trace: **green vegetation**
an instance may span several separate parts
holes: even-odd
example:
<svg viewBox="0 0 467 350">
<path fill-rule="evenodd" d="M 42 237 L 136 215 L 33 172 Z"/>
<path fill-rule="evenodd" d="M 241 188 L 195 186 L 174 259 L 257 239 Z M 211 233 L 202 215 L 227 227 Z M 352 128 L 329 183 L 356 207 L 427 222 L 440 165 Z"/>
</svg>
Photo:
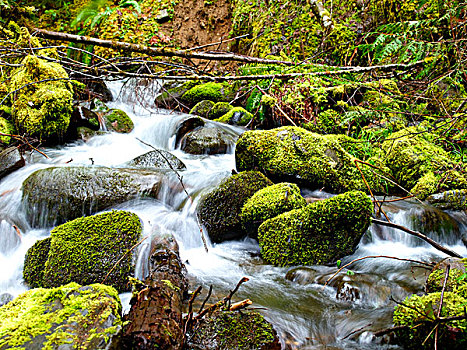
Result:
<svg viewBox="0 0 467 350">
<path fill-rule="evenodd" d="M 112 130 L 121 133 L 128 133 L 132 131 L 134 127 L 134 125 L 132 121 L 129 117 L 126 112 L 118 109 L 110 109 L 107 113 L 105 113 L 103 117 L 106 126 L 108 130 Z"/>
<path fill-rule="evenodd" d="M 217 119 L 214 120 L 216 121 L 226 123 L 234 125 L 245 126 L 253 119 L 253 115 L 241 107 L 233 107 L 235 108 L 231 108 L 228 112 Z"/>
<path fill-rule="evenodd" d="M 49 256 L 50 247 L 51 243 L 51 237 L 47 237 L 49 238 L 42 239 L 36 242 L 32 247 L 28 249 L 25 258 L 23 273 L 24 280 L 29 287 L 34 288 L 42 287 L 44 278 L 44 268 Z"/>
</svg>

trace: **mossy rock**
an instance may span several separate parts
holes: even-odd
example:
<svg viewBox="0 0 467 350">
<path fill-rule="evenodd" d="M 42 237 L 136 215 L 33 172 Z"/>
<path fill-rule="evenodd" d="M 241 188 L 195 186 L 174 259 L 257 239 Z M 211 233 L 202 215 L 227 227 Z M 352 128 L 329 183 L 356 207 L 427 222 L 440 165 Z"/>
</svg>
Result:
<svg viewBox="0 0 467 350">
<path fill-rule="evenodd" d="M 458 190 L 453 190 L 435 194 L 428 196 L 427 200 L 430 204 L 440 209 L 447 210 L 467 210 L 467 189 L 462 189 Z"/>
<path fill-rule="evenodd" d="M 467 188 L 467 179 L 461 174 L 454 170 L 459 164 L 450 159 L 448 153 L 431 141 L 435 136 L 415 127 L 409 127 L 393 134 L 389 139 L 382 143 L 382 148 L 385 153 L 385 164 L 392 172 L 395 178 L 399 184 L 422 199 L 440 190 L 445 190 Z"/>
<path fill-rule="evenodd" d="M 363 235 L 369 226 L 373 207 L 371 201 L 365 193 L 358 191 L 352 191 L 321 201 L 314 202 L 303 208 L 290 211 L 265 221 L 258 229 L 258 238 L 264 260 L 275 265 L 283 266 L 298 265 L 327 264 L 332 263 L 345 256 L 353 253 Z"/>
<path fill-rule="evenodd" d="M 14 134 L 15 131 L 13 126 L 9 121 L 2 117 L 0 117 L 0 133 L 7 134 Z M 2 144 L 7 145 L 11 142 L 11 137 L 7 136 L 0 136 L 0 145 Z"/>
<path fill-rule="evenodd" d="M 297 185 L 289 183 L 279 183 L 262 189 L 256 192 L 243 206 L 241 214 L 242 226 L 249 235 L 254 238 L 257 238 L 257 232 L 260 225 L 265 221 L 278 215 L 294 209 L 302 208 L 306 206 L 306 200 L 300 195 L 300 190 Z"/>
<path fill-rule="evenodd" d="M 155 102 L 156 106 L 166 108 L 175 108 L 179 103 L 180 98 L 189 90 L 200 83 L 196 81 L 188 81 L 182 84 L 169 82 L 163 85 L 161 94 L 156 97 Z"/>
<path fill-rule="evenodd" d="M 52 289 L 39 288 L 30 290 L 22 294 L 12 301 L 0 308 L 0 349 L 59 349 L 63 350 L 80 349 L 101 349 L 108 348 L 113 338 L 122 328 L 121 311 L 121 304 L 117 293 L 114 288 L 100 284 L 95 284 L 88 286 L 81 286 L 75 283 L 71 283 L 61 287 Z"/>
<path fill-rule="evenodd" d="M 406 298 L 405 301 L 396 307 L 394 312 L 393 321 L 395 326 L 407 326 L 407 328 L 396 331 L 396 341 L 405 347 L 405 349 L 433 349 L 435 340 L 435 332 L 432 331 L 437 324 L 437 339 L 438 345 L 445 349 L 465 349 L 467 346 L 467 319 L 438 323 L 430 322 L 437 316 L 441 298 L 441 293 L 437 292 L 421 296 L 416 295 L 412 295 Z M 441 310 L 440 317 L 464 316 L 464 306 L 467 302 L 465 293 L 445 292 L 443 296 L 443 305 Z"/>
<path fill-rule="evenodd" d="M 169 152 L 164 150 L 153 150 L 139 156 L 127 163 L 128 167 L 129 166 L 144 168 L 172 169 L 181 170 L 185 170 L 186 168 L 185 164 L 180 160 L 176 156 Z"/>
<path fill-rule="evenodd" d="M 251 196 L 259 190 L 268 186 L 272 185 L 272 182 L 259 172 L 252 171 L 248 171 L 233 175 L 225 180 L 216 188 L 202 198 L 198 207 L 198 215 L 201 223 L 205 226 L 210 237 L 214 243 L 218 243 L 227 240 L 239 238 L 245 235 L 241 225 L 240 213 L 243 206 Z"/>
<path fill-rule="evenodd" d="M 32 288 L 37 288 L 43 286 L 44 274 L 44 268 L 48 259 L 49 252 L 51 243 L 51 237 L 47 237 L 49 238 L 42 239 L 36 242 L 32 247 L 28 249 L 25 258 L 23 273 L 23 278 L 27 285 Z"/>
<path fill-rule="evenodd" d="M 214 121 L 221 122 L 233 125 L 246 126 L 253 118 L 253 114 L 252 114 L 243 108 L 241 107 L 234 107 L 228 112 L 219 118 Z"/>
<path fill-rule="evenodd" d="M 234 107 L 227 102 L 217 102 L 212 108 L 209 113 L 208 118 L 212 120 L 222 117 L 224 115 L 234 108 Z"/>
<path fill-rule="evenodd" d="M 189 132 L 183 136 L 180 142 L 180 149 L 186 153 L 199 155 L 206 154 L 212 155 L 215 154 L 224 154 L 228 152 L 229 148 L 235 144 L 235 140 L 233 136 L 218 128 L 212 127 L 203 127 Z"/>
<path fill-rule="evenodd" d="M 233 349 L 246 350 L 280 350 L 281 346 L 276 332 L 270 323 L 264 319 L 262 315 L 255 311 L 237 312 L 218 310 L 201 321 L 188 345 L 190 348 L 218 350 L 229 350 Z"/>
<path fill-rule="evenodd" d="M 208 116 L 215 103 L 209 100 L 203 100 L 199 102 L 190 110 L 189 114 L 192 114 L 200 116 L 206 118 L 208 118 Z"/>
<path fill-rule="evenodd" d="M 19 132 L 37 137 L 42 140 L 54 137 L 62 137 L 68 128 L 72 112 L 73 92 L 73 85 L 68 79 L 67 73 L 59 64 L 45 61 L 35 56 L 26 56 L 23 61 L 23 66 L 19 68 L 12 74 L 10 84 L 10 91 L 20 89 L 16 94 L 12 94 L 11 101 L 13 108 L 13 112 L 12 116 L 15 124 Z M 63 78 L 63 80 L 45 81 L 34 84 L 29 84 L 32 82 Z"/>
<path fill-rule="evenodd" d="M 58 167 L 38 170 L 30 175 L 23 183 L 23 200 L 29 221 L 33 227 L 50 227 L 83 216 L 89 215 L 129 200 L 143 196 L 156 197 L 162 178 L 161 174 L 153 171 L 137 169 L 115 169 L 103 167 Z"/>
<path fill-rule="evenodd" d="M 265 131 L 248 131 L 242 134 L 237 143 L 235 155 L 237 170 L 241 171 L 248 170 L 260 170 L 267 176 L 276 181 L 288 181 L 298 183 L 313 189 L 319 189 L 323 188 L 328 191 L 340 193 L 351 190 L 358 190 L 367 191 L 366 186 L 354 162 L 355 158 L 342 148 L 336 135 L 321 135 L 304 130 L 303 128 L 289 126 Z M 368 168 L 361 167 L 366 179 L 372 188 L 373 192 L 385 192 L 385 187 L 379 177 L 375 176 Z"/>
<path fill-rule="evenodd" d="M 106 127 L 108 131 L 114 131 L 120 133 L 130 133 L 134 129 L 134 125 L 132 120 L 127 114 L 127 113 L 119 109 L 111 109 L 103 115 L 103 119 Z"/>
<path fill-rule="evenodd" d="M 215 102 L 228 102 L 234 99 L 236 91 L 234 86 L 227 83 L 217 83 L 212 82 L 208 83 L 197 85 L 185 92 L 181 98 L 183 102 L 191 106 L 195 105 L 203 100 L 209 100 Z"/>
<path fill-rule="evenodd" d="M 427 293 L 440 292 L 442 291 L 444 283 L 446 276 L 446 269 L 449 264 L 450 268 L 448 278 L 446 284 L 445 291 L 456 292 L 459 288 L 467 286 L 467 278 L 461 278 L 466 272 L 467 257 L 463 259 L 453 258 L 446 258 L 437 264 L 433 269 L 427 279 L 425 285 L 425 289 Z"/>
<path fill-rule="evenodd" d="M 56 287 L 71 282 L 75 282 L 85 285 L 95 283 L 105 283 L 114 287 L 120 292 L 129 290 L 128 278 L 132 275 L 134 269 L 132 253 L 128 253 L 132 246 L 136 244 L 141 234 L 142 228 L 140 220 L 136 214 L 123 211 L 113 211 L 92 216 L 80 218 L 70 221 L 55 228 L 51 232 L 51 243 L 47 261 L 44 270 L 43 287 Z"/>
<path fill-rule="evenodd" d="M 202 127 L 206 125 L 203 119 L 198 116 L 195 117 L 193 116 L 185 119 L 178 124 L 175 133 L 175 146 L 179 146 L 181 139 L 188 133 L 192 131 Z"/>
</svg>

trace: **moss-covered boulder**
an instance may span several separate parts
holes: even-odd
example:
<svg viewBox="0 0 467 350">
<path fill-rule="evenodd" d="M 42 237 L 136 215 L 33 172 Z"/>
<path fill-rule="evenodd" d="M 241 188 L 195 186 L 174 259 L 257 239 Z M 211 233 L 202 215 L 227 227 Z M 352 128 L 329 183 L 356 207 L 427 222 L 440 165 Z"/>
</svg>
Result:
<svg viewBox="0 0 467 350">
<path fill-rule="evenodd" d="M 47 237 L 49 238 L 42 239 L 38 241 L 32 246 L 28 250 L 26 254 L 25 259 L 23 271 L 23 278 L 27 285 L 32 288 L 36 288 L 44 286 L 43 282 L 44 280 L 44 270 L 49 254 L 51 242 L 51 237 Z"/>
<path fill-rule="evenodd" d="M 302 208 L 306 206 L 306 200 L 301 196 L 300 191 L 297 185 L 289 183 L 279 183 L 262 189 L 256 192 L 243 206 L 241 214 L 242 225 L 250 237 L 257 238 L 257 231 L 259 227 L 263 222 L 276 216 L 294 209 Z"/>
<path fill-rule="evenodd" d="M 174 155 L 168 151 L 162 150 L 153 150 L 139 156 L 127 163 L 127 165 L 136 167 L 147 168 L 170 169 L 182 170 L 186 169 L 185 164 Z"/>
<path fill-rule="evenodd" d="M 432 321 L 436 318 L 441 300 L 441 292 L 437 292 L 421 296 L 416 295 L 412 295 L 406 298 L 404 302 L 396 306 L 394 313 L 393 320 L 395 326 L 405 326 L 406 328 L 396 330 L 396 340 L 407 349 L 433 349 L 435 341 L 435 332 L 437 335 L 437 345 L 444 349 L 465 349 L 467 345 L 467 320 L 465 319 L 436 323 Z M 440 317 L 464 316 L 464 308 L 467 302 L 465 290 L 462 292 L 445 292 L 443 296 L 443 305 L 441 309 Z M 437 332 L 432 331 L 436 326 Z"/>
<path fill-rule="evenodd" d="M 181 98 L 182 101 L 190 106 L 193 106 L 200 102 L 204 100 L 209 100 L 215 102 L 228 102 L 234 99 L 236 91 L 234 86 L 227 83 L 218 83 L 211 82 L 203 84 L 197 85 L 193 87 L 184 93 Z"/>
<path fill-rule="evenodd" d="M 121 306 L 117 292 L 111 287 L 100 284 L 95 284 L 88 286 L 81 286 L 75 283 L 71 283 L 61 287 L 52 289 L 45 289 L 41 288 L 29 290 L 4 306 L 0 307 L 0 349 L 54 349 L 58 350 L 85 349 L 101 349 L 108 348 L 114 336 L 122 329 Z"/>
<path fill-rule="evenodd" d="M 208 116 L 209 119 L 213 120 L 221 117 L 227 113 L 232 109 L 235 108 L 227 102 L 217 102 L 211 109 Z"/>
<path fill-rule="evenodd" d="M 190 110 L 189 114 L 192 114 L 200 116 L 206 118 L 208 118 L 208 116 L 215 103 L 209 100 L 203 100 L 199 102 Z"/>
<path fill-rule="evenodd" d="M 180 85 L 178 82 L 168 82 L 164 83 L 161 89 L 161 93 L 155 98 L 155 102 L 156 106 L 164 108 L 174 108 L 178 106 L 181 98 L 186 92 L 200 83 L 196 81 L 188 81 Z"/>
<path fill-rule="evenodd" d="M 73 93 L 73 85 L 68 79 L 67 73 L 59 64 L 45 61 L 35 56 L 28 56 L 22 61 L 23 66 L 17 69 L 11 76 L 10 87 L 10 91 L 19 90 L 16 93 L 11 95 L 12 111 L 12 117 L 17 128 L 20 133 L 25 133 L 31 136 L 35 136 L 41 139 L 46 139 L 50 137 L 60 137 L 66 132 L 70 119 L 72 111 Z M 40 81 L 39 83 L 32 84 L 30 83 Z"/>
<path fill-rule="evenodd" d="M 268 220 L 259 227 L 258 238 L 263 258 L 268 262 L 278 266 L 324 264 L 332 263 L 345 256 L 353 253 L 363 235 L 369 226 L 373 207 L 371 201 L 365 193 L 358 191 L 352 191 L 321 201 L 314 202 L 303 208 L 290 211 Z"/>
<path fill-rule="evenodd" d="M 41 240 L 28 250 L 23 274 L 24 278 L 31 286 L 50 287 L 56 287 L 73 281 L 84 285 L 94 283 L 105 283 L 114 287 L 120 292 L 129 290 L 128 283 L 128 278 L 133 272 L 133 257 L 130 250 L 140 237 L 142 226 L 137 215 L 129 212 L 121 211 L 114 211 L 92 216 L 75 219 L 57 227 L 52 230 L 50 240 Z M 45 258 L 45 264 L 37 265 L 44 262 Z"/>
<path fill-rule="evenodd" d="M 153 171 L 138 169 L 115 169 L 103 167 L 59 167 L 38 170 L 29 176 L 23 183 L 23 200 L 30 223 L 34 227 L 49 227 L 83 216 L 89 215 L 140 196 L 157 196 L 162 175 Z"/>
<path fill-rule="evenodd" d="M 467 188 L 467 179 L 462 174 L 455 170 L 459 166 L 454 161 L 450 159 L 448 153 L 438 146 L 433 143 L 434 136 L 425 130 L 414 127 L 409 127 L 391 135 L 389 139 L 382 143 L 382 148 L 385 153 L 385 164 L 392 172 L 398 183 L 412 193 L 416 194 L 419 198 L 424 199 L 431 194 L 445 190 Z"/>
<path fill-rule="evenodd" d="M 233 125 L 246 126 L 253 118 L 253 114 L 252 114 L 243 108 L 241 107 L 234 107 L 224 115 L 214 121 L 226 123 Z"/>
<path fill-rule="evenodd" d="M 467 278 L 462 277 L 466 272 L 467 257 L 463 259 L 455 258 L 446 258 L 437 264 L 433 269 L 429 275 L 426 281 L 425 285 L 425 289 L 427 293 L 437 292 L 441 292 L 443 288 L 444 283 L 446 276 L 446 269 L 449 264 L 449 273 L 448 278 L 446 282 L 445 291 L 452 291 L 456 292 L 461 287 L 467 286 Z"/>
<path fill-rule="evenodd" d="M 14 134 L 14 128 L 12 124 L 6 119 L 2 117 L 0 117 L 0 133 L 5 134 L 10 134 L 8 135 Z M 4 136 L 0 135 L 0 145 L 7 145 L 11 142 L 11 137 L 7 136 Z"/>
<path fill-rule="evenodd" d="M 114 131 L 120 133 L 130 133 L 134 129 L 134 125 L 132 120 L 127 114 L 127 113 L 119 109 L 111 109 L 103 115 L 103 119 L 106 127 L 108 131 Z"/>
<path fill-rule="evenodd" d="M 280 350 L 281 346 L 276 332 L 270 323 L 264 319 L 262 315 L 254 311 L 240 312 L 219 310 L 204 318 L 196 329 L 193 336 L 190 340 L 188 346 L 195 349 L 226 350 L 234 349 L 245 350 Z"/>
<path fill-rule="evenodd" d="M 180 142 L 180 149 L 187 153 L 200 155 L 205 154 L 224 154 L 228 152 L 231 147 L 235 144 L 235 140 L 234 136 L 218 128 L 212 127 L 203 127 L 189 132 L 184 135 Z"/>
<path fill-rule="evenodd" d="M 251 196 L 259 190 L 268 186 L 272 185 L 272 182 L 259 172 L 249 171 L 233 175 L 225 180 L 216 188 L 202 198 L 198 207 L 198 215 L 201 223 L 205 226 L 210 237 L 213 242 L 218 243 L 226 240 L 240 238 L 246 234 L 242 229 L 240 215 L 242 207 Z"/>
<path fill-rule="evenodd" d="M 441 193 L 437 193 L 429 196 L 427 200 L 430 204 L 440 209 L 447 210 L 467 210 L 467 189 L 463 189 L 459 190 L 455 190 L 447 191 Z"/>
<path fill-rule="evenodd" d="M 26 165 L 25 159 L 17 147 L 10 147 L 0 151 L 0 179 L 4 177 L 18 169 Z"/>
<path fill-rule="evenodd" d="M 261 131 L 246 131 L 238 140 L 235 153 L 236 165 L 238 171 L 251 170 L 260 170 L 273 180 L 296 182 L 313 189 L 324 189 L 331 192 L 343 192 L 351 190 L 367 190 L 361 175 L 354 162 L 354 158 L 340 146 L 339 139 L 334 135 L 321 135 L 310 132 L 298 127 L 284 127 L 276 129 Z M 380 179 L 367 169 L 362 167 L 366 179 L 372 188 L 374 192 L 385 192 Z"/>
</svg>

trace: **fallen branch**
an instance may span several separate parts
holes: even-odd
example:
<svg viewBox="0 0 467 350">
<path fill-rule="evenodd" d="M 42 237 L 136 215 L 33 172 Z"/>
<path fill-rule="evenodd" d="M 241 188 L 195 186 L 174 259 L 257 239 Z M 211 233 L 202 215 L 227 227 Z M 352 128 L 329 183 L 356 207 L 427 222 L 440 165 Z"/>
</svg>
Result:
<svg viewBox="0 0 467 350">
<path fill-rule="evenodd" d="M 392 223 L 372 218 L 372 223 L 380 225 L 398 229 L 417 237 L 423 240 L 428 243 L 435 248 L 448 255 L 452 257 L 462 258 L 462 256 L 455 252 L 441 245 L 425 235 L 417 231 L 411 230 L 403 226 Z"/>
<path fill-rule="evenodd" d="M 230 306 L 229 311 L 235 311 L 246 308 L 247 307 L 253 303 L 250 299 L 245 299 L 245 300 L 235 303 Z"/>
</svg>

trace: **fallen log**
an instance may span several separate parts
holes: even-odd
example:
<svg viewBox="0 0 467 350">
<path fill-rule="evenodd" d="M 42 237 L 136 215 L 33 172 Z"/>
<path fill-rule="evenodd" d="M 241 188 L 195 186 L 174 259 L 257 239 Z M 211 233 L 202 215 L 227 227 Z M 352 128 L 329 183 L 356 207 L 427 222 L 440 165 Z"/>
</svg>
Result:
<svg viewBox="0 0 467 350">
<path fill-rule="evenodd" d="M 130 302 L 131 310 L 125 318 L 129 323 L 124 329 L 121 341 L 121 348 L 137 350 L 148 349 L 182 349 L 184 342 L 184 331 L 182 323 L 182 303 L 188 288 L 188 282 L 185 276 L 186 270 L 179 257 L 178 244 L 172 236 L 164 237 L 153 238 L 149 262 L 149 276 L 137 287 L 138 292 L 134 293 Z"/>
</svg>

